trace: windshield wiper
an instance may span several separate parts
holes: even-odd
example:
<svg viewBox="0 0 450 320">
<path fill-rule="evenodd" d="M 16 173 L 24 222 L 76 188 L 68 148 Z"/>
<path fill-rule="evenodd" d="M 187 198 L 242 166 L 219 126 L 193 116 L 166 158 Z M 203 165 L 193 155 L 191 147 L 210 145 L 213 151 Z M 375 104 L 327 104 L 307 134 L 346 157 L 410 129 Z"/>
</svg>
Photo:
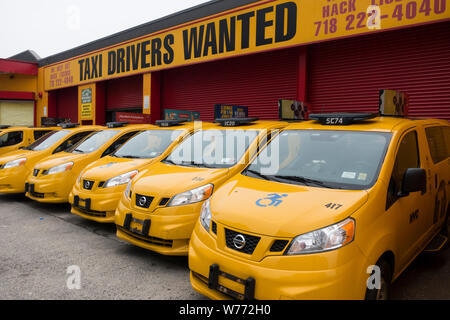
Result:
<svg viewBox="0 0 450 320">
<path fill-rule="evenodd" d="M 116 157 L 123 158 L 135 159 L 139 159 L 142 157 L 130 155 L 119 155 L 121 156 L 117 155 L 113 155 Z"/>
<path fill-rule="evenodd" d="M 77 149 L 75 149 L 71 152 L 85 153 L 84 151 Z"/>
<path fill-rule="evenodd" d="M 291 181 L 298 182 L 303 184 L 307 186 L 315 185 L 326 188 L 333 189 L 340 189 L 331 186 L 327 184 L 322 181 L 303 177 L 295 176 L 287 176 L 275 175 L 274 177 L 277 179 L 281 179 Z"/>
<path fill-rule="evenodd" d="M 266 176 L 257 171 L 249 169 L 245 171 L 246 174 L 249 173 L 254 175 L 265 180 L 272 181 L 274 180 L 272 179 L 268 176 Z"/>
</svg>

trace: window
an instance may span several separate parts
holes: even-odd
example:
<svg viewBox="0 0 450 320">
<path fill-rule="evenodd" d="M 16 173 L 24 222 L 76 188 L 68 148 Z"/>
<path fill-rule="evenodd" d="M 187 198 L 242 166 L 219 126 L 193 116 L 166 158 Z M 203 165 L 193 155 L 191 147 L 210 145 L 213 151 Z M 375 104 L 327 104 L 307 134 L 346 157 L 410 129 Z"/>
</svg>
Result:
<svg viewBox="0 0 450 320">
<path fill-rule="evenodd" d="M 436 164 L 446 159 L 450 156 L 450 127 L 438 126 L 433 127 L 425 128 L 429 148 L 433 162 Z"/>
<path fill-rule="evenodd" d="M 48 133 L 52 132 L 52 130 L 36 130 L 33 132 L 34 136 L 34 140 L 37 140 L 42 137 Z"/>
<path fill-rule="evenodd" d="M 137 133 L 140 131 L 134 131 L 124 135 L 115 141 L 112 145 L 108 147 L 102 155 L 102 157 L 106 156 L 114 152 L 119 148 L 132 137 Z"/>
<path fill-rule="evenodd" d="M 387 210 L 398 198 L 398 193 L 401 191 L 403 179 L 405 173 L 408 168 L 420 168 L 420 162 L 418 144 L 417 135 L 416 131 L 411 131 L 405 135 L 400 144 L 394 165 L 392 174 L 389 185 L 386 208 Z"/>
<path fill-rule="evenodd" d="M 90 153 L 96 151 L 111 140 L 115 136 L 120 132 L 117 130 L 105 130 L 103 131 L 99 131 L 94 133 L 86 139 L 75 146 L 70 152 L 75 153 Z"/>
<path fill-rule="evenodd" d="M 260 132 L 259 130 L 228 129 L 220 130 L 211 129 L 207 130 L 198 131 L 178 145 L 163 162 L 184 166 L 189 166 L 211 168 L 229 168 L 235 165 L 242 158 L 249 147 L 257 137 Z"/>
<path fill-rule="evenodd" d="M 84 138 L 93 132 L 94 131 L 84 131 L 86 132 L 81 132 L 74 135 L 70 137 L 66 140 L 58 147 L 55 149 L 53 153 L 56 153 L 64 151 L 72 147 Z"/>
<path fill-rule="evenodd" d="M 284 183 L 330 188 L 356 190 L 367 189 L 376 182 L 379 170 L 383 162 L 391 137 L 391 133 L 375 132 L 320 130 L 286 130 L 275 137 L 243 173 L 248 176 Z"/>
<path fill-rule="evenodd" d="M 135 136 L 128 141 L 114 153 L 114 157 L 125 158 L 154 158 L 160 155 L 168 148 L 171 143 L 183 133 L 183 130 L 147 130 Z"/>
<path fill-rule="evenodd" d="M 21 143 L 23 140 L 23 132 L 21 131 L 16 131 L 12 132 L 7 132 L 0 136 L 0 147 L 4 147 L 11 146 Z"/>
<path fill-rule="evenodd" d="M 42 137 L 34 142 L 30 145 L 28 147 L 24 148 L 25 150 L 40 151 L 44 150 L 50 147 L 57 142 L 66 136 L 70 134 L 70 132 L 65 130 L 61 130 L 63 131 L 54 131 Z"/>
</svg>

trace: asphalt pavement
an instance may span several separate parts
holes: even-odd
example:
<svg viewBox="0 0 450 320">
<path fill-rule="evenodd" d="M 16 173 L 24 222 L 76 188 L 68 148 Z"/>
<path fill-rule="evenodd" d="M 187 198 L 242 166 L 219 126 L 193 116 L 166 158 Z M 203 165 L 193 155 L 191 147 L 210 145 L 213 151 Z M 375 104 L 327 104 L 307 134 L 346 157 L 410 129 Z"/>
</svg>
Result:
<svg viewBox="0 0 450 320">
<path fill-rule="evenodd" d="M 141 300 L 156 299 L 160 300 L 173 299 L 186 300 L 205 299 L 191 288 L 189 281 L 188 262 L 187 257 L 173 257 L 163 256 L 131 245 L 116 238 L 114 225 L 104 225 L 89 221 L 69 213 L 69 205 L 42 204 L 32 201 L 21 195 L 0 195 L 0 299 L 124 299 Z M 413 262 L 394 284 L 392 298 L 397 299 L 450 299 L 450 248 L 434 255 L 422 254 Z M 79 281 L 72 281 L 79 272 Z M 76 284 L 80 284 L 80 289 L 76 289 Z"/>
</svg>

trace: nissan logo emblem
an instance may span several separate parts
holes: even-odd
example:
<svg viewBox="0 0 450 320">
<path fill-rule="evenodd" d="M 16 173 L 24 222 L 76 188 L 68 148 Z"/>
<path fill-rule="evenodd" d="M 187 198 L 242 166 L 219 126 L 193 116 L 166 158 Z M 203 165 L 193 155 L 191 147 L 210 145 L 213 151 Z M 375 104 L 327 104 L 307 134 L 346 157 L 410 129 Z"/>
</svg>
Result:
<svg viewBox="0 0 450 320">
<path fill-rule="evenodd" d="M 246 244 L 246 241 L 244 236 L 240 234 L 239 234 L 235 236 L 233 240 L 233 243 L 236 249 L 240 250 L 244 248 Z"/>
<path fill-rule="evenodd" d="M 147 200 L 145 196 L 143 196 L 139 198 L 139 205 L 141 206 L 145 206 L 145 205 L 147 201 Z"/>
</svg>

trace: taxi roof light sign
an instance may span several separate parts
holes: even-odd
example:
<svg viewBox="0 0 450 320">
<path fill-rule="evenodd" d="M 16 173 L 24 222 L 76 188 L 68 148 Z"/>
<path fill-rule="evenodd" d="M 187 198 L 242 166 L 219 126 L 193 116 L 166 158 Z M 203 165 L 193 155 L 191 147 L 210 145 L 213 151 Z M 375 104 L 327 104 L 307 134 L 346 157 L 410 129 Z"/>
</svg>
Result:
<svg viewBox="0 0 450 320">
<path fill-rule="evenodd" d="M 123 127 L 129 124 L 127 123 L 129 122 L 109 122 L 105 125 L 109 128 L 116 128 Z"/>
<path fill-rule="evenodd" d="M 181 125 L 189 121 L 185 120 L 180 120 L 174 119 L 172 120 L 158 120 L 154 123 L 157 123 L 155 124 L 161 127 L 169 127 L 174 126 Z"/>
<path fill-rule="evenodd" d="M 61 123 L 57 125 L 60 127 L 66 129 L 71 128 L 75 128 L 81 125 L 78 123 Z"/>
<path fill-rule="evenodd" d="M 379 116 L 379 113 L 325 113 L 323 114 L 311 114 L 309 117 L 310 119 L 319 121 L 323 125 L 349 125 L 360 121 L 369 120 Z"/>
<path fill-rule="evenodd" d="M 259 118 L 253 117 L 251 118 L 224 118 L 216 119 L 215 122 L 220 124 L 225 127 L 234 127 L 249 124 L 251 123 L 259 120 Z"/>
</svg>

